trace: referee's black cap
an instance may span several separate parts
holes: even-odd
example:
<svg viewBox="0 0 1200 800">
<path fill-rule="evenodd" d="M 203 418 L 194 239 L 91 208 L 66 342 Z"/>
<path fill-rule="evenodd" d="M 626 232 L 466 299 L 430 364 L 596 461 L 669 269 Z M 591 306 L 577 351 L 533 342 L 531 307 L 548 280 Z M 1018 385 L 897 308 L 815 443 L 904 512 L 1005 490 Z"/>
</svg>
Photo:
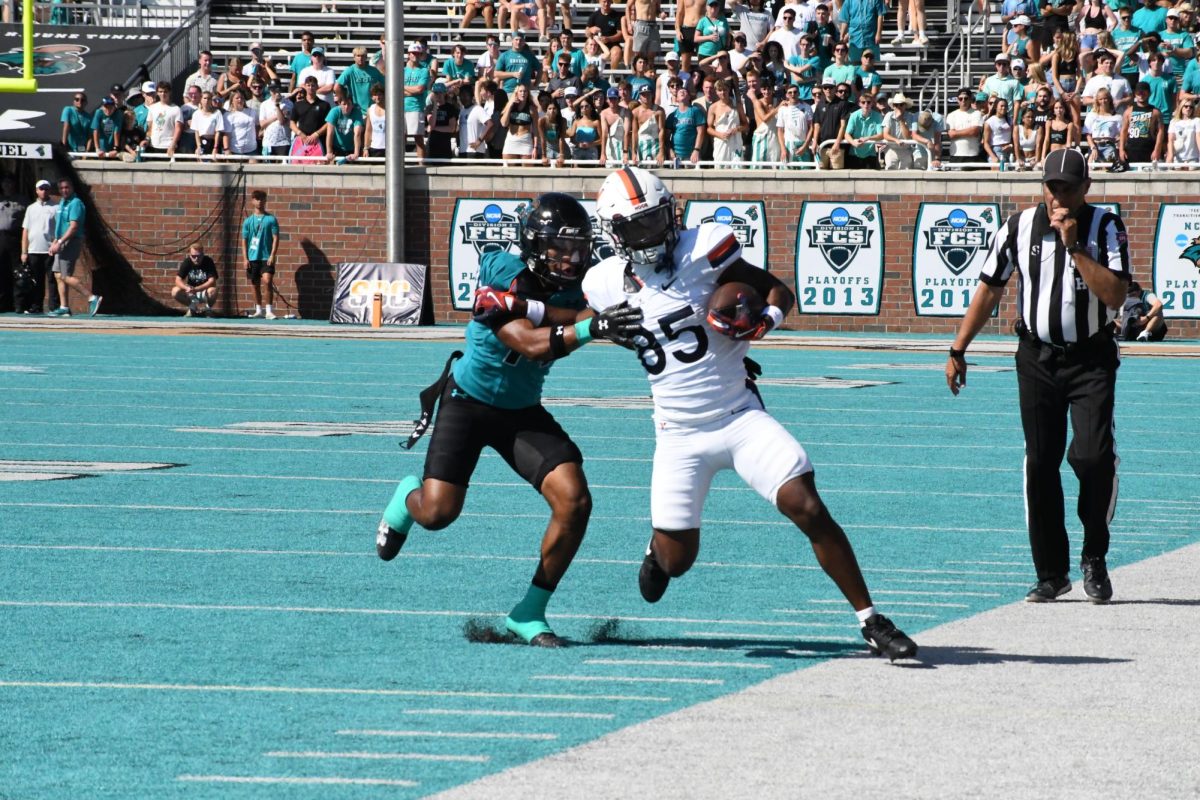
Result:
<svg viewBox="0 0 1200 800">
<path fill-rule="evenodd" d="M 1062 182 L 1077 186 L 1088 180 L 1089 174 L 1087 159 L 1078 150 L 1070 149 L 1061 149 L 1052 152 L 1045 158 L 1042 183 Z"/>
</svg>

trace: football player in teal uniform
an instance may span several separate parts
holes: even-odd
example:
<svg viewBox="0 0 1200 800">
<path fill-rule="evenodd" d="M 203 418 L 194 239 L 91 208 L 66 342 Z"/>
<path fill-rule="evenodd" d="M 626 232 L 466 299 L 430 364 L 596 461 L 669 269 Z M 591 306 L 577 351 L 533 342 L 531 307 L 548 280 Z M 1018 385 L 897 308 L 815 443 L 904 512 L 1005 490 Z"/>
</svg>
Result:
<svg viewBox="0 0 1200 800">
<path fill-rule="evenodd" d="M 451 361 L 441 379 L 422 394 L 422 415 L 408 445 L 422 434 L 437 403 L 436 422 L 425 461 L 423 479 L 411 474 L 399 483 L 378 527 L 375 547 L 380 558 L 391 561 L 399 552 L 414 521 L 428 531 L 448 527 L 462 512 L 470 478 L 484 447 L 492 448 L 544 497 L 552 513 L 541 543 L 540 560 L 528 591 L 506 618 L 506 628 L 522 640 L 534 646 L 560 647 L 563 643 L 546 622 L 546 606 L 583 540 L 592 503 L 579 449 L 541 403 L 543 382 L 554 362 L 596 337 L 627 344 L 641 322 L 641 312 L 622 303 L 592 315 L 579 287 L 591 260 L 592 232 L 589 215 L 574 197 L 550 192 L 540 197 L 521 217 L 520 257 L 501 250 L 487 253 L 481 260 L 474 318 L 467 328 L 465 356 Z"/>
</svg>

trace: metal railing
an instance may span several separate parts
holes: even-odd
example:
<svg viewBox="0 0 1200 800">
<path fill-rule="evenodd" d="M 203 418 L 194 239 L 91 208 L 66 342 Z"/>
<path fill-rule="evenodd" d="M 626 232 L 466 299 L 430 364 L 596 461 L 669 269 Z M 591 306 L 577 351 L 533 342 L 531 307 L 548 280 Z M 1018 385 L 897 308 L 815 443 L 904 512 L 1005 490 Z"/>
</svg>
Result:
<svg viewBox="0 0 1200 800">
<path fill-rule="evenodd" d="M 200 0 L 187 18 L 180 21 L 174 29 L 122 84 L 127 87 L 136 86 L 144 77 L 156 81 L 170 81 L 191 67 L 199 52 L 209 48 L 210 22 L 210 0 Z"/>
<path fill-rule="evenodd" d="M 183 24 L 193 14 L 195 3 L 186 2 L 159 3 L 146 0 L 96 0 L 92 2 L 75 2 L 71 0 L 35 0 L 34 13 L 36 23 L 48 26 L 67 26 L 82 25 L 112 28 L 174 28 Z M 15 16 L 18 22 L 22 16 L 22 7 L 18 4 Z"/>
</svg>

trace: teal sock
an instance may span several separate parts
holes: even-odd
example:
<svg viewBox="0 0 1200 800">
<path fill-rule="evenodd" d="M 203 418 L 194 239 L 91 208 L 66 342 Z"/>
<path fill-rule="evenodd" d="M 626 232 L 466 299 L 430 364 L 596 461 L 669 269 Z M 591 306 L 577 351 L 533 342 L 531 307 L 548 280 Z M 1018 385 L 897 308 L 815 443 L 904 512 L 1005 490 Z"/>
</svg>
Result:
<svg viewBox="0 0 1200 800">
<path fill-rule="evenodd" d="M 531 584 L 524 597 L 512 610 L 506 620 L 506 628 L 527 642 L 543 633 L 553 633 L 545 618 L 545 609 L 554 592 Z"/>
<path fill-rule="evenodd" d="M 391 500 L 385 510 L 383 516 L 389 527 L 399 533 L 407 533 L 412 526 L 413 520 L 406 507 L 406 498 L 413 491 L 421 487 L 422 481 L 414 475 L 409 475 L 400 481 Z"/>
</svg>

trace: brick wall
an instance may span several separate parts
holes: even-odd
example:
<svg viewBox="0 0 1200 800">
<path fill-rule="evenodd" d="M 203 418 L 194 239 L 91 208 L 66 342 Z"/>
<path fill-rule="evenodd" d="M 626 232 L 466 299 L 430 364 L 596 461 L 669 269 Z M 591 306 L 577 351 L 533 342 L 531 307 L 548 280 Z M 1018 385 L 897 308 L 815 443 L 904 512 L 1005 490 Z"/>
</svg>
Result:
<svg viewBox="0 0 1200 800">
<path fill-rule="evenodd" d="M 240 223 L 249 212 L 249 191 L 260 188 L 269 193 L 269 210 L 279 218 L 282 234 L 277 281 L 286 311 L 290 305 L 306 318 L 327 318 L 332 287 L 332 265 L 342 261 L 383 261 L 386 253 L 383 168 L 361 169 L 199 166 L 113 164 L 78 166 L 81 178 L 88 183 L 95 207 L 114 234 L 114 243 L 140 281 L 140 286 L 117 285 L 104 291 L 139 291 L 165 308 L 173 307 L 169 294 L 176 266 L 191 240 L 199 238 L 218 262 L 222 278 L 221 309 L 238 314 L 253 304 L 252 294 L 240 267 Z M 1041 199 L 1038 181 L 1020 173 L 940 174 L 915 180 L 911 175 L 834 173 L 761 177 L 756 173 L 723 174 L 707 172 L 663 176 L 680 199 L 764 200 L 769 231 L 769 256 L 772 272 L 793 286 L 796 227 L 804 200 L 879 201 L 882 212 L 886 249 L 879 316 L 789 315 L 786 327 L 798 330 L 919 333 L 952 333 L 958 318 L 917 317 L 913 306 L 912 239 L 920 202 L 998 202 L 1002 217 Z M 406 260 L 430 265 L 430 292 L 436 322 L 463 322 L 467 315 L 452 310 L 448 268 L 451 220 L 456 198 L 529 197 L 554 189 L 593 198 L 606 172 L 598 170 L 491 169 L 441 168 L 406 175 Z M 1151 281 L 1152 249 L 1160 202 L 1200 202 L 1200 181 L 1181 174 L 1135 175 L 1097 179 L 1089 196 L 1093 202 L 1118 202 L 1128 227 L 1135 276 L 1147 286 Z M 984 332 L 1006 331 L 1014 316 L 1014 290 L 1010 287 L 998 317 Z M 1200 320 L 1173 320 L 1173 336 L 1200 336 Z M 123 298 L 106 295 L 106 311 L 120 311 Z"/>
</svg>

